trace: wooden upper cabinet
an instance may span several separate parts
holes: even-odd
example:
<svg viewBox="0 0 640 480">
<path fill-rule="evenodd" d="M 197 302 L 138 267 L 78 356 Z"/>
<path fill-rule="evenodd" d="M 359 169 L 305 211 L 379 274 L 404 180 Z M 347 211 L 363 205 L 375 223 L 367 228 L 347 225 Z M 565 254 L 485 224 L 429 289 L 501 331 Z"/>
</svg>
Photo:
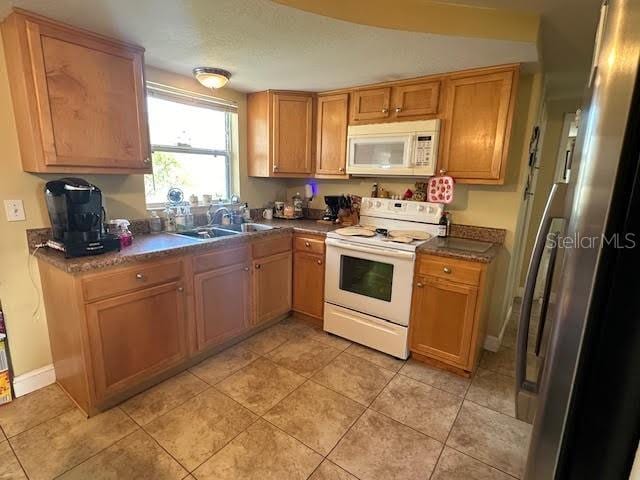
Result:
<svg viewBox="0 0 640 480">
<path fill-rule="evenodd" d="M 273 108 L 273 171 L 277 174 L 311 174 L 313 169 L 312 160 L 312 151 L 313 97 L 309 95 L 274 93 L 272 102 Z"/>
<path fill-rule="evenodd" d="M 348 118 L 348 103 L 349 97 L 347 93 L 317 97 L 317 137 L 316 160 L 316 174 L 323 175 L 345 175 L 346 167 L 347 130 Z"/>
<path fill-rule="evenodd" d="M 503 184 L 505 175 L 514 106 L 518 71 L 516 67 L 489 73 L 460 76 L 453 76 L 446 81 L 446 105 L 444 115 L 444 129 L 442 141 L 442 149 L 437 167 L 461 183 L 496 184 Z"/>
<path fill-rule="evenodd" d="M 374 88 L 356 89 L 351 92 L 351 106 L 350 123 L 374 120 L 381 120 L 389 117 L 389 112 L 391 93 L 391 87 L 383 87 L 379 88 Z"/>
<path fill-rule="evenodd" d="M 248 114 L 247 131 L 248 153 L 248 176 L 269 177 L 304 177 L 313 174 L 314 133 L 313 129 L 314 95 L 310 93 L 300 92 L 267 91 L 248 94 Z"/>
<path fill-rule="evenodd" d="M 437 114 L 438 108 L 440 81 L 430 81 L 421 83 L 402 85 L 393 87 L 393 100 L 392 105 L 393 115 L 400 120 L 412 120 L 412 117 L 423 117 Z"/>
<path fill-rule="evenodd" d="M 25 12 L 15 11 L 5 21 L 2 28 L 10 82 L 24 170 L 32 172 L 121 173 L 150 171 L 150 152 L 143 73 L 143 49 L 70 27 Z"/>
</svg>

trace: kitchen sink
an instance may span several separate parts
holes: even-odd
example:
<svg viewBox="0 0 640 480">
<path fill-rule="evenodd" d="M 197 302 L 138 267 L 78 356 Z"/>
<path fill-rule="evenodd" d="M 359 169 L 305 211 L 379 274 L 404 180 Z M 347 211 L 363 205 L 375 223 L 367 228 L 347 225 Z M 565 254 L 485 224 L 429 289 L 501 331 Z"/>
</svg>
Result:
<svg viewBox="0 0 640 480">
<path fill-rule="evenodd" d="M 253 223 L 245 223 L 241 224 L 222 225 L 217 228 L 228 230 L 232 230 L 236 232 L 244 232 L 242 233 L 265 231 L 274 229 L 274 227 L 266 225 L 259 224 Z"/>
<path fill-rule="evenodd" d="M 243 224 L 219 225 L 206 227 L 202 227 L 191 230 L 176 232 L 176 234 L 190 237 L 202 240 L 206 240 L 245 233 L 264 231 L 273 229 L 275 227 L 252 223 L 245 223 Z"/>
<path fill-rule="evenodd" d="M 199 228 L 193 230 L 189 230 L 180 232 L 176 232 L 176 234 L 190 237 L 195 238 L 201 240 L 205 240 L 229 236 L 236 235 L 240 233 L 239 231 L 228 230 L 220 228 L 214 227 L 205 227 Z"/>
</svg>

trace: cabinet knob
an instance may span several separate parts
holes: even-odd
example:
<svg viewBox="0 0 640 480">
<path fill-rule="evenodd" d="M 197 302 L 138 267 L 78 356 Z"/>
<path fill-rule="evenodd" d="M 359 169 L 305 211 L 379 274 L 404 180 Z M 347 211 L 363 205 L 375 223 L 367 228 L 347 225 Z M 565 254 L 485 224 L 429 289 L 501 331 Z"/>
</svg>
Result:
<svg viewBox="0 0 640 480">
<path fill-rule="evenodd" d="M 395 109 L 395 113 L 400 113 L 402 110 L 402 108 L 400 107 L 396 107 Z"/>
<path fill-rule="evenodd" d="M 247 267 L 249 266 L 245 267 L 242 269 L 246 272 L 250 271 L 249 270 L 249 267 Z"/>
<path fill-rule="evenodd" d="M 421 288 L 423 288 L 424 284 L 420 282 L 419 281 L 416 285 L 416 287 Z"/>
<path fill-rule="evenodd" d="M 306 241 L 305 242 L 305 247 L 310 248 L 311 245 L 310 242 Z"/>
<path fill-rule="evenodd" d="M 345 172 L 345 168 L 343 167 L 339 167 L 338 171 L 341 173 L 344 173 Z"/>
<path fill-rule="evenodd" d="M 279 167 L 276 165 L 274 165 L 273 168 L 273 172 L 278 172 Z"/>
<path fill-rule="evenodd" d="M 322 263 L 322 260 L 317 260 L 317 264 L 320 265 L 322 265 L 323 261 Z"/>
<path fill-rule="evenodd" d="M 439 171 L 440 175 L 442 175 L 446 174 L 447 170 L 443 169 L 440 169 Z"/>
<path fill-rule="evenodd" d="M 444 273 L 450 274 L 452 271 L 450 267 L 444 267 L 443 269 Z"/>
<path fill-rule="evenodd" d="M 136 273 L 135 278 L 139 280 L 143 280 L 145 278 L 143 274 L 139 273 Z"/>
<path fill-rule="evenodd" d="M 260 264 L 256 264 L 255 267 L 256 269 L 260 269 L 261 267 L 261 265 Z"/>
<path fill-rule="evenodd" d="M 388 114 L 388 108 L 383 108 L 381 111 L 381 112 L 386 114 L 387 112 Z"/>
<path fill-rule="evenodd" d="M 177 290 L 178 292 L 182 293 L 184 291 L 184 287 L 178 287 Z"/>
</svg>

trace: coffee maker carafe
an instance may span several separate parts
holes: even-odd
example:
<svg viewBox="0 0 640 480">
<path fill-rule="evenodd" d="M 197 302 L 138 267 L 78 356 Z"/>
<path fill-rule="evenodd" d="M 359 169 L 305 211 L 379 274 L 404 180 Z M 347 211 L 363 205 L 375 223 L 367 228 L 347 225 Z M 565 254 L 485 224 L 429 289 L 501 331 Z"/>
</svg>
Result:
<svg viewBox="0 0 640 480">
<path fill-rule="evenodd" d="M 52 228 L 53 246 L 64 251 L 67 257 L 72 257 L 97 254 L 120 249 L 120 243 L 118 237 L 104 232 L 104 211 L 102 203 L 102 195 L 99 188 L 82 179 L 69 177 L 49 182 L 45 185 L 45 197 Z"/>
</svg>

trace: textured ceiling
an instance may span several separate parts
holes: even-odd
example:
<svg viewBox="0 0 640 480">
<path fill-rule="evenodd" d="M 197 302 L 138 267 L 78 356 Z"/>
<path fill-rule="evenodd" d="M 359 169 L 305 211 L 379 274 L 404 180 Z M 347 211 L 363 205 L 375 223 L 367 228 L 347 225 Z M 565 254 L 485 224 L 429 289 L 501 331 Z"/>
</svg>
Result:
<svg viewBox="0 0 640 480">
<path fill-rule="evenodd" d="M 188 75 L 194 66 L 205 65 L 226 68 L 234 74 L 229 86 L 244 91 L 253 91 L 271 88 L 311 90 L 324 90 L 354 85 L 512 62 L 534 63 L 539 60 L 535 43 L 438 35 L 378 28 L 341 21 L 261 0 L 0 0 L 0 15 L 12 4 L 67 23 L 136 43 L 146 48 L 146 60 L 149 65 Z"/>
<path fill-rule="evenodd" d="M 540 37 L 545 71 L 561 77 L 567 77 L 567 73 L 586 72 L 590 65 L 600 7 L 602 0 L 437 0 L 446 3 L 475 6 L 535 13 L 541 15 Z"/>
</svg>

